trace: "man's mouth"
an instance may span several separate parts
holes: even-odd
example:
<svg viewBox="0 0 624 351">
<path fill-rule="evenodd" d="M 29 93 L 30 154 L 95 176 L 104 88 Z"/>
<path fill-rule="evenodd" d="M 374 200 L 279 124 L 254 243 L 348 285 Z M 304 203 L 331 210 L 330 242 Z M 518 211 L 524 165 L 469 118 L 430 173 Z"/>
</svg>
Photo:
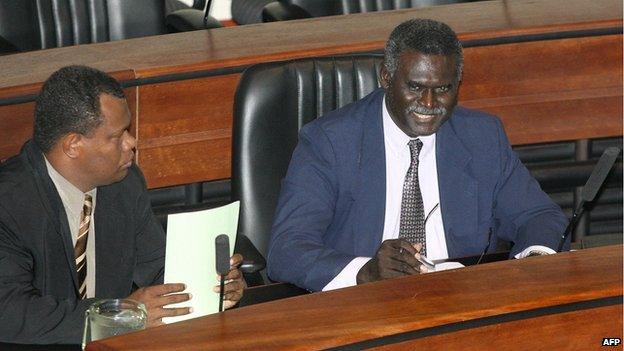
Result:
<svg viewBox="0 0 624 351">
<path fill-rule="evenodd" d="M 427 123 L 431 122 L 445 113 L 445 109 L 440 107 L 432 108 L 427 108 L 419 106 L 409 108 L 407 112 L 416 120 L 421 123 Z"/>
<path fill-rule="evenodd" d="M 435 114 L 423 114 L 415 112 L 411 112 L 411 116 L 420 122 L 425 123 L 433 121 L 439 115 Z"/>
</svg>

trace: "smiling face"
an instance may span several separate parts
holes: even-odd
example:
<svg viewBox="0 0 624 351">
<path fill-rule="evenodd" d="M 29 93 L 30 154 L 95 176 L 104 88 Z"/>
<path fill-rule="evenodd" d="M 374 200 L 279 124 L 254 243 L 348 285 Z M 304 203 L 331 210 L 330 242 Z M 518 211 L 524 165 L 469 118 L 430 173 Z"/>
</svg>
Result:
<svg viewBox="0 0 624 351">
<path fill-rule="evenodd" d="M 125 99 L 102 93 L 99 98 L 102 118 L 102 123 L 89 134 L 81 136 L 80 168 L 89 188 L 106 185 L 120 181 L 127 175 L 128 169 L 132 164 L 134 156 L 134 149 L 136 145 L 136 140 L 129 132 L 131 116 Z"/>
<path fill-rule="evenodd" d="M 386 105 L 390 115 L 397 126 L 405 133 L 412 138 L 429 135 L 437 132 L 440 127 L 450 116 L 457 102 L 458 87 L 459 83 L 456 63 L 453 55 L 426 55 L 414 50 L 407 49 L 400 54 L 397 69 L 392 76 L 382 64 L 380 75 L 380 82 L 386 93 Z"/>
</svg>

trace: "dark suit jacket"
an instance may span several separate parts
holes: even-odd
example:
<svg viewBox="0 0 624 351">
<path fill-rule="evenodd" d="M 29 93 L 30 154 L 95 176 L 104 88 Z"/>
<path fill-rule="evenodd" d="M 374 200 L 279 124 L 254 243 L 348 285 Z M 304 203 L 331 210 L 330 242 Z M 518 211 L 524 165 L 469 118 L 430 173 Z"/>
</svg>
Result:
<svg viewBox="0 0 624 351">
<path fill-rule="evenodd" d="M 273 279 L 292 283 L 311 290 L 320 290 L 357 256 L 372 257 L 381 245 L 385 212 L 385 154 L 382 123 L 382 106 L 383 90 L 379 89 L 357 102 L 346 106 L 312 122 L 303 127 L 286 176 L 283 182 L 273 227 L 268 256 L 268 274 Z M 487 245 L 489 228 L 494 230 L 491 247 L 495 249 L 497 237 L 514 243 L 514 253 L 536 243 L 555 248 L 566 223 L 566 219 L 558 206 L 550 200 L 511 149 L 501 123 L 496 117 L 457 106 L 451 118 L 436 133 L 436 154 L 440 195 L 440 205 L 449 257 L 459 257 L 480 254 Z"/>
<path fill-rule="evenodd" d="M 32 141 L 26 144 L 19 155 L 7 160 L 0 168 L 0 341 L 23 343 L 70 343 L 77 344 L 81 342 L 85 311 L 95 299 L 78 300 L 77 295 L 77 281 L 72 241 L 65 211 L 57 191 L 48 174 L 42 153 Z M 114 298 L 127 297 L 131 292 L 134 284 L 144 286 L 162 282 L 164 265 L 165 237 L 162 227 L 158 224 L 152 212 L 142 174 L 136 166 L 132 166 L 127 176 L 121 182 L 98 188 L 95 215 L 96 249 L 96 298 Z"/>
</svg>

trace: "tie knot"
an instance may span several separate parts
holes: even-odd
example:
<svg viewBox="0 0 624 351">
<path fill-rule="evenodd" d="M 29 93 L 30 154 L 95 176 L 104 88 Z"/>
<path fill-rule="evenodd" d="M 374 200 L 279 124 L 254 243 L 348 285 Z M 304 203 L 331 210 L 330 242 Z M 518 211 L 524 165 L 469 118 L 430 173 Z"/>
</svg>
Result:
<svg viewBox="0 0 624 351">
<path fill-rule="evenodd" d="M 419 139 L 412 139 L 414 140 L 410 140 L 408 144 L 411 152 L 411 158 L 413 161 L 418 159 L 419 154 L 422 148 L 423 144 Z"/>
<path fill-rule="evenodd" d="M 83 211 L 85 215 L 86 216 L 90 216 L 92 209 L 92 196 L 89 194 L 85 194 L 85 197 L 83 207 Z"/>
</svg>

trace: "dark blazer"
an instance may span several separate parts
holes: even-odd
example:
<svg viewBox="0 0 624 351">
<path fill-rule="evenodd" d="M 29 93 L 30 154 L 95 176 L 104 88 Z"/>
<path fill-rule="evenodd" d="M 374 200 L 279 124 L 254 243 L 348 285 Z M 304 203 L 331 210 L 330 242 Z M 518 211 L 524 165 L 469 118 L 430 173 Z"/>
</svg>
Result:
<svg viewBox="0 0 624 351">
<path fill-rule="evenodd" d="M 362 99 L 303 126 L 286 176 L 283 181 L 273 226 L 268 256 L 268 275 L 275 280 L 289 282 L 311 290 L 319 291 L 336 276 L 356 256 L 373 257 L 381 244 L 385 212 L 385 155 L 382 121 L 382 88 Z M 535 243 L 555 248 L 567 221 L 561 210 L 541 189 L 511 149 L 499 119 L 479 112 L 457 107 L 448 121 L 436 133 L 436 155 L 440 195 L 440 205 L 449 257 L 459 257 L 480 254 L 487 246 L 489 230 L 493 230 L 491 249 L 495 248 L 497 238 L 514 242 L 513 254 Z"/>
<path fill-rule="evenodd" d="M 85 311 L 95 299 L 78 300 L 77 280 L 72 241 L 65 211 L 58 193 L 48 174 L 43 155 L 34 142 L 30 141 L 23 148 L 20 154 L 6 161 L 0 168 L 0 341 L 22 343 L 66 343 L 77 344 L 81 343 Z M 165 234 L 153 215 L 143 177 L 139 169 L 133 165 L 124 180 L 108 186 L 98 187 L 95 213 L 96 251 L 96 298 L 117 298 L 126 297 L 131 293 L 133 285 L 146 286 L 162 282 L 163 277 L 165 246 Z"/>
</svg>

